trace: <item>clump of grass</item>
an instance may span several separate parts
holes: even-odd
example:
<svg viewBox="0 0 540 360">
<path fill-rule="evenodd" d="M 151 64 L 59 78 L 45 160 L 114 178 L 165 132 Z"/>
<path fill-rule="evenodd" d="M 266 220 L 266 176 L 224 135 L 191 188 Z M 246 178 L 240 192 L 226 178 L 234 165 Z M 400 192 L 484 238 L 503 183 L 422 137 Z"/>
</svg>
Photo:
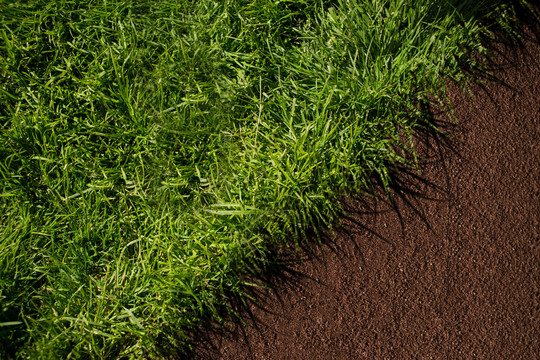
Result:
<svg viewBox="0 0 540 360">
<path fill-rule="evenodd" d="M 414 152 L 411 137 L 422 115 L 415 105 L 441 88 L 443 77 L 461 79 L 460 67 L 471 63 L 466 51 L 484 52 L 480 40 L 486 29 L 477 23 L 478 16 L 503 7 L 476 1 L 343 1 L 252 1 L 242 0 L 160 1 L 0 1 L 0 302 L 0 354 L 5 357 L 36 358 L 159 358 L 161 351 L 186 345 L 185 331 L 199 325 L 202 318 L 222 316 L 230 294 L 243 297 L 244 277 L 266 266 L 268 247 L 302 240 L 306 229 L 331 225 L 340 211 L 338 197 L 365 189 L 375 174 L 388 186 L 388 170 L 397 163 L 406 163 L 403 153 Z"/>
</svg>

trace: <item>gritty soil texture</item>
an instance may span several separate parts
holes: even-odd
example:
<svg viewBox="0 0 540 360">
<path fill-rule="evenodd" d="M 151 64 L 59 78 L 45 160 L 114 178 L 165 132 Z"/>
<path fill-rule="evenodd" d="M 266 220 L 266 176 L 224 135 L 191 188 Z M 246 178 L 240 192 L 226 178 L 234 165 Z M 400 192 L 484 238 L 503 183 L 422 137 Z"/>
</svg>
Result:
<svg viewBox="0 0 540 360">
<path fill-rule="evenodd" d="M 492 64 L 494 77 L 482 84 L 471 83 L 471 96 L 451 85 L 449 100 L 455 111 L 454 121 L 439 115 L 438 125 L 448 132 L 450 136 L 420 135 L 416 142 L 421 156 L 420 171 L 397 172 L 392 192 L 393 201 L 364 197 L 347 200 L 347 214 L 341 227 L 319 247 L 314 246 L 302 261 L 291 261 L 274 276 L 277 290 L 261 290 L 254 294 L 257 298 L 243 310 L 246 326 L 233 325 L 226 331 L 209 331 L 200 335 L 195 350 L 199 359 L 536 359 L 540 357 L 540 283 L 540 145 L 540 41 L 530 32 L 524 47 L 495 41 L 492 45 L 497 54 Z"/>
</svg>

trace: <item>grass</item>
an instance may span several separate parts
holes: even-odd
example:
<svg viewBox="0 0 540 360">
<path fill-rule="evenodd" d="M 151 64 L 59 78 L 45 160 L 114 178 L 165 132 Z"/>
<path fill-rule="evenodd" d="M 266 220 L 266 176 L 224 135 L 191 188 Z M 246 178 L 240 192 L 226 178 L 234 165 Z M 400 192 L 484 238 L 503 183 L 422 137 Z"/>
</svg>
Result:
<svg viewBox="0 0 540 360">
<path fill-rule="evenodd" d="M 478 21 L 493 13 L 505 24 L 511 20 L 511 7 L 502 2 L 414 0 L 281 1 L 273 0 L 162 0 L 0 1 L 0 357 L 7 358 L 50 359 L 57 358 L 161 358 L 168 351 L 189 345 L 188 331 L 210 317 L 222 321 L 231 297 L 246 298 L 246 276 L 255 275 L 269 263 L 269 248 L 304 242 L 306 229 L 332 226 L 340 212 L 339 197 L 365 190 L 374 176 L 389 186 L 388 170 L 397 164 L 416 165 L 407 161 L 405 154 L 414 154 L 412 135 L 424 122 L 418 104 L 442 96 L 443 78 L 463 79 L 462 67 L 477 66 L 468 55 L 471 51 L 486 54 L 480 39 L 490 32 Z"/>
</svg>

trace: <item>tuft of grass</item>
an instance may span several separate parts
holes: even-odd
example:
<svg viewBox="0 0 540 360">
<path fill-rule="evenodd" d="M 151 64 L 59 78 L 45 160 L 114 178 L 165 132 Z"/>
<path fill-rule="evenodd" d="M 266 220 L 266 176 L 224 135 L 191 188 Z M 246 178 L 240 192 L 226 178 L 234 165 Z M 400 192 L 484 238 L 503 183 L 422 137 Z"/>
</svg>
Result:
<svg viewBox="0 0 540 360">
<path fill-rule="evenodd" d="M 491 14 L 512 14 L 510 7 L 501 2 L 412 0 L 297 0 L 204 0 L 0 1 L 0 355 L 6 358 L 162 358 L 164 352 L 190 344 L 187 332 L 209 318 L 223 320 L 230 296 L 245 297 L 246 275 L 254 275 L 268 263 L 268 248 L 304 241 L 306 229 L 332 225 L 340 214 L 339 197 L 367 189 L 374 175 L 389 187 L 389 170 L 397 164 L 408 164 L 405 154 L 415 153 L 411 138 L 424 116 L 417 105 L 442 94 L 443 78 L 462 79 L 462 66 L 477 66 L 468 55 L 471 50 L 485 55 L 481 40 L 489 30 L 477 21 Z"/>
</svg>

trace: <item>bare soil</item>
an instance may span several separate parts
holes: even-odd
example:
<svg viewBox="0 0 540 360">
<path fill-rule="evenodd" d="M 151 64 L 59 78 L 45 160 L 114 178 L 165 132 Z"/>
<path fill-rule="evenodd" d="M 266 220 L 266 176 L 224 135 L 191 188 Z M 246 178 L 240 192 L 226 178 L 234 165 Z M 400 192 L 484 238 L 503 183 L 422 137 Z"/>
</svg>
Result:
<svg viewBox="0 0 540 360">
<path fill-rule="evenodd" d="M 450 136 L 420 135 L 417 149 L 423 157 L 419 172 L 401 172 L 396 177 L 392 193 L 394 202 L 366 198 L 348 199 L 348 214 L 343 220 L 343 225 L 320 248 L 314 247 L 302 262 L 292 261 L 281 269 L 276 290 L 261 290 L 244 311 L 246 326 L 234 325 L 226 332 L 208 332 L 199 338 L 196 348 L 197 357 L 204 359 L 538 359 L 540 355 L 540 245 L 540 41 L 530 32 L 526 46 L 494 42 L 493 48 L 499 54 L 492 62 L 494 78 L 481 84 L 471 82 L 472 97 L 452 86 L 449 99 L 454 108 L 456 122 L 441 115 L 438 123 Z"/>
</svg>

